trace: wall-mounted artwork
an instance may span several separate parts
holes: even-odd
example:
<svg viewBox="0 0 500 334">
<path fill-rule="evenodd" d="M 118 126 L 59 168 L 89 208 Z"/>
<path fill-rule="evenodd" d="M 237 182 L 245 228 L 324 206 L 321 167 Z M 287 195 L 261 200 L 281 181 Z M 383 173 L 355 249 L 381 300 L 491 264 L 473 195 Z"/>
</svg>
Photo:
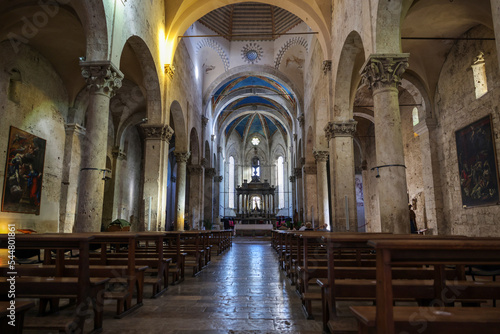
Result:
<svg viewBox="0 0 500 334">
<path fill-rule="evenodd" d="M 2 211 L 38 215 L 40 211 L 43 170 L 46 144 L 46 140 L 11 126 L 6 158 L 7 156 L 2 202 Z"/>
<path fill-rule="evenodd" d="M 463 207 L 468 207 L 484 205 L 495 205 L 499 203 L 498 177 L 495 146 L 492 129 L 491 114 L 455 132 L 456 140 L 461 189 L 462 201 Z"/>
</svg>

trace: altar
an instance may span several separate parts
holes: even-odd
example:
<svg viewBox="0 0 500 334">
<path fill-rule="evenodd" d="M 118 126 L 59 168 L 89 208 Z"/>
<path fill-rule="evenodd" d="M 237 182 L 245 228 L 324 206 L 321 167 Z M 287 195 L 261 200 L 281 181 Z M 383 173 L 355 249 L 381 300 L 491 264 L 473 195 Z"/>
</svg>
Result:
<svg viewBox="0 0 500 334">
<path fill-rule="evenodd" d="M 235 235 L 253 235 L 251 236 L 260 235 L 271 235 L 271 231 L 275 228 L 273 224 L 235 224 L 234 227 L 234 231 Z"/>
</svg>

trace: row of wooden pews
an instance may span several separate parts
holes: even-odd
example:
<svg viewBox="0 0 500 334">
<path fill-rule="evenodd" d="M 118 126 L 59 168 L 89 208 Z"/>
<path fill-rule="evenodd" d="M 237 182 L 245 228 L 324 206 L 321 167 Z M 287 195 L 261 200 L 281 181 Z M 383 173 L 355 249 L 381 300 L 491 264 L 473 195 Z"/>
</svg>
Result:
<svg viewBox="0 0 500 334">
<path fill-rule="evenodd" d="M 278 253 L 281 266 L 300 294 L 307 316 L 311 318 L 311 302 L 316 300 L 322 304 L 324 328 L 333 333 L 441 333 L 455 332 L 464 333 L 498 333 L 500 322 L 500 308 L 494 307 L 494 300 L 500 299 L 500 283 L 492 280 L 472 281 L 470 268 L 477 266 L 500 266 L 500 238 L 470 238 L 459 236 L 447 236 L 397 235 L 378 233 L 346 233 L 283 231 L 274 231 L 272 244 Z M 340 301 L 349 303 L 360 302 L 373 306 L 350 306 L 351 313 L 358 322 L 358 330 L 354 326 L 353 322 L 339 316 L 337 306 Z M 319 292 L 314 282 L 320 287 Z"/>
<path fill-rule="evenodd" d="M 13 269 L 3 262 L 0 268 L 0 288 L 1 302 L 10 303 L 11 297 L 7 298 L 12 288 L 8 278 L 15 277 L 15 300 L 18 305 L 19 319 L 23 319 L 24 312 L 28 307 L 33 307 L 32 299 L 36 300 L 38 305 L 38 315 L 49 315 L 45 317 L 26 317 L 23 328 L 53 330 L 68 333 L 79 333 L 83 332 L 88 312 L 93 312 L 93 332 L 97 333 L 103 330 L 104 299 L 116 300 L 116 318 L 121 318 L 143 305 L 144 286 L 152 285 L 151 297 L 155 298 L 165 291 L 170 284 L 182 283 L 186 263 L 194 262 L 193 275 L 210 263 L 212 247 L 216 247 L 218 255 L 231 247 L 231 233 L 227 231 L 187 231 L 185 232 L 121 232 L 77 233 L 15 234 L 15 249 L 35 249 L 42 250 L 44 261 L 38 264 L 16 264 Z M 71 307 L 70 317 L 58 315 L 61 308 L 60 300 L 68 301 L 63 307 Z M 0 235 L 0 248 L 8 249 L 9 235 Z M 18 333 L 22 333 L 22 328 L 16 327 Z"/>
</svg>

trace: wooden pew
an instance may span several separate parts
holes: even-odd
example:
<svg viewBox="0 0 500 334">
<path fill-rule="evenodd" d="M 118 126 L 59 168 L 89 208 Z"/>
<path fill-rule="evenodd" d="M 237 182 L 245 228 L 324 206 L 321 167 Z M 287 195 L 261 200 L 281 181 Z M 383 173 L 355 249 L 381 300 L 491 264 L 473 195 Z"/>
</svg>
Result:
<svg viewBox="0 0 500 334">
<path fill-rule="evenodd" d="M 15 301 L 15 305 L 11 305 L 10 301 L 0 301 L 0 332 L 5 333 L 22 334 L 24 327 L 24 320 L 26 311 L 27 311 L 35 306 L 34 302 L 26 301 Z M 10 318 L 8 317 L 13 314 L 15 318 Z M 10 308 L 12 308 L 14 313 L 11 312 Z M 14 326 L 10 325 L 14 323 Z M 11 322 L 11 324 L 8 323 Z"/>
<path fill-rule="evenodd" d="M 71 332 L 83 332 L 86 315 L 86 311 L 89 306 L 89 301 L 93 303 L 94 319 L 94 331 L 102 330 L 102 316 L 103 302 L 102 295 L 105 285 L 109 278 L 90 278 L 89 267 L 89 242 L 95 238 L 91 235 L 79 233 L 71 234 L 31 234 L 15 235 L 15 243 L 16 249 L 57 249 L 57 255 L 55 261 L 56 277 L 16 277 L 16 297 L 24 297 L 45 299 L 66 297 L 71 298 L 76 298 L 76 310 L 73 317 L 62 323 L 57 324 L 53 321 L 42 328 L 38 325 L 37 329 L 67 330 Z M 78 260 L 78 277 L 61 277 L 65 270 L 64 251 L 68 249 L 78 249 L 80 256 Z M 0 282 L 0 295 L 6 295 L 9 287 L 5 277 Z M 0 235 L 0 248 L 8 248 L 8 235 Z M 32 328 L 33 324 L 27 318 L 25 328 Z M 50 256 L 50 251 L 45 251 L 45 256 Z"/>
<path fill-rule="evenodd" d="M 500 282 L 471 282 L 465 280 L 465 274 L 463 270 L 466 265 L 500 265 L 500 239 L 490 238 L 466 240 L 436 240 L 428 239 L 406 240 L 372 240 L 367 243 L 377 251 L 377 265 L 376 306 L 352 306 L 351 309 L 358 320 L 359 328 L 359 333 L 375 333 L 392 334 L 404 331 L 411 333 L 449 333 L 497 333 L 500 326 L 500 309 L 491 307 L 452 307 L 448 306 L 452 301 L 481 298 L 500 299 Z M 435 278 L 433 282 L 434 298 L 431 307 L 407 306 L 393 306 L 395 294 L 392 267 L 403 265 L 432 265 L 435 272 Z M 453 281 L 447 281 L 444 267 L 448 265 L 453 265 L 462 270 L 464 275 L 460 278 Z"/>
</svg>

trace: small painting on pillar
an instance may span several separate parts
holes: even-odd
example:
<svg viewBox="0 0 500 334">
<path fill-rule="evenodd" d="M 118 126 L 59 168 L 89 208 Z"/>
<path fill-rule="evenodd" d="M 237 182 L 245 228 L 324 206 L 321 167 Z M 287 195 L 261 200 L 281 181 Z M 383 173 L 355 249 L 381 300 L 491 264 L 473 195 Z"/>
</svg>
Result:
<svg viewBox="0 0 500 334">
<path fill-rule="evenodd" d="M 489 115 L 455 132 L 456 140 L 459 172 L 462 200 L 462 204 L 464 208 L 476 206 L 489 205 L 495 205 L 499 203 L 498 176 L 495 145 L 492 128 L 491 115 Z"/>
<path fill-rule="evenodd" d="M 29 214 L 40 214 L 41 194 L 46 141 L 32 134 L 11 126 L 6 157 L 5 177 L 4 182 L 2 202 L 2 211 Z"/>
</svg>

